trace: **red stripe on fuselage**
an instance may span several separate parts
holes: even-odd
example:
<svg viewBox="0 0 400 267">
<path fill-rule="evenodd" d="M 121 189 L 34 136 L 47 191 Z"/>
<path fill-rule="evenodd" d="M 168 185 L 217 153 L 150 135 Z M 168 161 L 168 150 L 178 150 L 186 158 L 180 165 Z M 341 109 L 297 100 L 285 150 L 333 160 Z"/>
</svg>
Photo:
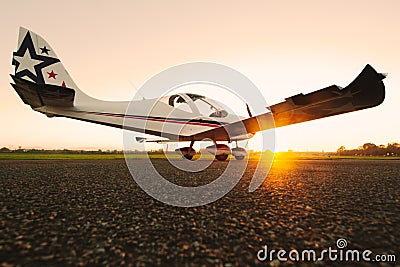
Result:
<svg viewBox="0 0 400 267">
<path fill-rule="evenodd" d="M 135 119 L 140 120 L 144 120 L 160 122 L 164 122 L 182 124 L 186 124 L 200 126 L 204 126 L 216 128 L 220 127 L 221 125 L 212 124 L 208 123 L 197 122 L 189 121 L 182 121 L 165 118 L 166 119 L 158 118 L 143 118 L 132 115 L 113 114 L 109 113 L 88 112 L 85 111 L 75 111 L 75 112 L 95 115 L 112 117 L 125 118 Z"/>
</svg>

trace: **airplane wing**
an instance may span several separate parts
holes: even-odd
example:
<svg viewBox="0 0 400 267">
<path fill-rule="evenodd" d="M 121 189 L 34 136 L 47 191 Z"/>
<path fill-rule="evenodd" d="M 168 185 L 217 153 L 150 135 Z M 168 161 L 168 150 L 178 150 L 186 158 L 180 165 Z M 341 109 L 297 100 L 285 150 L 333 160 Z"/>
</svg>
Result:
<svg viewBox="0 0 400 267">
<path fill-rule="evenodd" d="M 285 101 L 269 107 L 270 112 L 256 116 L 203 132 L 190 136 L 182 136 L 179 141 L 199 141 L 208 138 L 217 141 L 232 141 L 232 137 L 242 136 L 273 128 L 314 120 L 377 106 L 383 102 L 385 95 L 385 87 L 382 81 L 387 75 L 379 73 L 371 66 L 367 64 L 363 70 L 354 81 L 344 88 L 335 85 L 307 94 L 299 94 L 285 99 Z"/>
</svg>

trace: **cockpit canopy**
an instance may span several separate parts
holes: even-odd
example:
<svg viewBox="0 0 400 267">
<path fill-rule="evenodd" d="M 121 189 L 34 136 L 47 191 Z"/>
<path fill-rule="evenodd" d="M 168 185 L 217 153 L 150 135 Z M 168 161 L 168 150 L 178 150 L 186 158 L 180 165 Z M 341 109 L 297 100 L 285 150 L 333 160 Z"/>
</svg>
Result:
<svg viewBox="0 0 400 267">
<path fill-rule="evenodd" d="M 222 118 L 228 115 L 227 111 L 219 104 L 215 101 L 200 95 L 186 93 L 188 94 L 176 94 L 169 96 L 165 97 L 160 100 L 165 102 L 171 106 L 188 112 L 195 113 L 199 113 L 204 116 L 218 118 Z"/>
</svg>

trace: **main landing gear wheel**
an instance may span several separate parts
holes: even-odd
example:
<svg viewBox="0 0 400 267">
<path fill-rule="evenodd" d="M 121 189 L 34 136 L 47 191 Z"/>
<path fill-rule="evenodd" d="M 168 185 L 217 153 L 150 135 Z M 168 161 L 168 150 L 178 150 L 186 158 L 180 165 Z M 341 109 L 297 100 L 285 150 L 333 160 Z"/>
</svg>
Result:
<svg viewBox="0 0 400 267">
<path fill-rule="evenodd" d="M 244 148 L 238 147 L 237 145 L 237 141 L 236 144 L 236 148 L 233 148 L 232 150 L 232 154 L 236 159 L 237 160 L 242 160 L 246 157 L 247 153 L 246 149 Z"/>
<path fill-rule="evenodd" d="M 190 146 L 188 147 L 179 148 L 175 150 L 176 152 L 181 153 L 182 157 L 188 160 L 192 160 L 192 159 L 196 153 L 196 152 L 193 148 L 194 141 L 191 141 Z"/>
<path fill-rule="evenodd" d="M 221 155 L 215 155 L 215 159 L 217 159 L 219 161 L 226 161 L 229 155 L 228 154 L 225 154 Z"/>
<path fill-rule="evenodd" d="M 194 155 L 189 154 L 185 154 L 181 157 L 188 159 L 188 160 L 192 160 L 193 156 Z"/>
</svg>

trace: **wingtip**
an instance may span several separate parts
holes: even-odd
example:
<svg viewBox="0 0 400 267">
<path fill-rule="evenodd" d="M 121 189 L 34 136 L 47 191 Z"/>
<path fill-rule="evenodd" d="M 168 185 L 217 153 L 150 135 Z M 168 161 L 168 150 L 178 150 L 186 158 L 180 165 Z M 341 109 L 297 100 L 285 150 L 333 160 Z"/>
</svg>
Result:
<svg viewBox="0 0 400 267">
<path fill-rule="evenodd" d="M 380 79 L 381 80 L 385 79 L 388 75 L 388 73 L 379 73 L 371 66 L 373 65 L 367 64 L 366 65 L 364 69 L 370 69 L 374 71 L 376 73 L 377 73 Z"/>
</svg>

